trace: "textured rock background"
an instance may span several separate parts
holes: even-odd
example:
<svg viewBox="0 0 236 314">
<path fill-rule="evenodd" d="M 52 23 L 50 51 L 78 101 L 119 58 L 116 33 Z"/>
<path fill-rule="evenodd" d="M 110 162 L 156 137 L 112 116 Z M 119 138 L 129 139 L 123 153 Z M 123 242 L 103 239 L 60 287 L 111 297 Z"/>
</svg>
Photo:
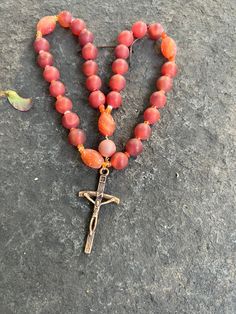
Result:
<svg viewBox="0 0 236 314">
<path fill-rule="evenodd" d="M 71 314 L 192 313 L 236 313 L 235 256 L 236 247 L 235 198 L 236 169 L 235 56 L 235 24 L 236 9 L 235 2 L 230 0 L 162 1 L 147 0 L 133 1 L 116 0 L 104 1 L 71 1 L 2 0 L 0 6 L 0 36 L 1 40 L 0 63 L 0 89 L 17 89 L 22 96 L 33 96 L 34 108 L 26 114 L 18 112 L 1 100 L 0 138 L 1 142 L 0 169 L 1 182 L 0 233 L 0 314 L 33 314 L 60 313 Z M 162 121 L 154 128 L 151 140 L 145 144 L 145 152 L 136 160 L 131 161 L 129 168 L 123 172 L 113 172 L 109 179 L 108 192 L 121 197 L 121 206 L 110 205 L 102 209 L 93 254 L 88 257 L 82 251 L 89 218 L 89 203 L 76 197 L 77 190 L 97 188 L 97 173 L 82 166 L 77 151 L 67 144 L 67 132 L 60 126 L 60 118 L 53 108 L 53 100 L 48 96 L 47 85 L 42 79 L 41 71 L 35 64 L 35 56 L 32 46 L 36 23 L 40 17 L 57 13 L 66 8 L 87 22 L 90 30 L 95 32 L 97 45 L 115 44 L 116 35 L 140 18 L 148 22 L 160 21 L 179 46 L 178 61 L 180 73 L 168 98 L 168 105 L 162 112 Z M 128 86 L 124 93 L 124 106 L 115 113 L 115 119 L 119 122 L 115 138 L 121 148 L 146 105 L 163 61 L 154 51 L 152 42 L 147 40 L 135 47 L 131 71 L 127 76 Z M 65 30 L 59 28 L 49 38 L 52 43 L 52 51 L 68 90 L 82 119 L 82 126 L 88 133 L 88 145 L 96 146 L 100 140 L 96 130 L 97 113 L 88 107 L 84 79 L 80 72 L 81 61 L 77 52 L 79 48 L 73 37 Z M 99 56 L 100 72 L 104 80 L 104 91 L 111 72 L 112 51 L 103 49 Z"/>
</svg>

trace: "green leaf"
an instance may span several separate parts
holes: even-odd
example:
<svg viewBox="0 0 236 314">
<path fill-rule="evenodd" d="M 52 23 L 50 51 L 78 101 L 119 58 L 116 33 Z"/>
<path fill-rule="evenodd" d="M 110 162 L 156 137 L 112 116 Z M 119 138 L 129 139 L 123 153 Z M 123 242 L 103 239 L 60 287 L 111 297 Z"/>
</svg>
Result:
<svg viewBox="0 0 236 314">
<path fill-rule="evenodd" d="M 29 111 L 32 106 L 32 99 L 30 98 L 23 98 L 19 96 L 16 92 L 11 90 L 6 90 L 8 91 L 4 91 L 5 96 L 9 99 L 8 100 L 12 106 L 16 109 L 20 111 Z"/>
</svg>

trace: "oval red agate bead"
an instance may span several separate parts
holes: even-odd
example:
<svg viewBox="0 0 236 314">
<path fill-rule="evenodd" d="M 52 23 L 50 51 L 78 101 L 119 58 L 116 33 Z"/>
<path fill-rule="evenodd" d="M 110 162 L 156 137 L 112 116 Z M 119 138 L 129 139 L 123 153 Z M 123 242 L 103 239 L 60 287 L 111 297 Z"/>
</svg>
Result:
<svg viewBox="0 0 236 314">
<path fill-rule="evenodd" d="M 163 91 L 159 91 L 152 93 L 152 95 L 150 97 L 150 104 L 151 106 L 155 106 L 157 108 L 163 108 L 165 106 L 166 102 L 166 96 Z"/>
<path fill-rule="evenodd" d="M 86 26 L 84 21 L 81 19 L 76 18 L 78 19 L 73 19 L 71 22 L 71 23 L 70 27 L 73 34 L 79 36 L 82 30 L 85 29 Z"/>
<path fill-rule="evenodd" d="M 129 140 L 128 141 L 126 144 L 126 150 L 129 155 L 135 157 L 140 154 L 142 153 L 143 149 L 143 145 L 141 141 L 142 140 L 140 140 L 136 138 L 133 138 Z"/>
<path fill-rule="evenodd" d="M 93 33 L 86 29 L 83 29 L 80 33 L 79 38 L 79 42 L 81 46 L 83 46 L 87 44 L 88 43 L 92 43 L 94 41 L 94 37 Z"/>
<path fill-rule="evenodd" d="M 91 149 L 84 149 L 81 153 L 81 158 L 85 165 L 86 165 L 91 168 L 97 169 L 101 168 L 102 165 L 104 161 L 104 159 L 101 155 L 100 153 L 95 150 Z"/>
<path fill-rule="evenodd" d="M 52 66 L 46 66 L 43 73 L 43 76 L 46 81 L 50 82 L 54 80 L 56 81 L 57 80 L 60 78 L 60 74 L 58 69 L 56 67 Z"/>
<path fill-rule="evenodd" d="M 47 66 L 48 65 L 52 65 L 54 60 L 53 61 L 53 56 L 48 52 L 44 51 L 40 51 L 38 56 L 37 61 L 38 65 L 43 68 Z"/>
<path fill-rule="evenodd" d="M 102 85 L 102 82 L 99 76 L 95 75 L 91 75 L 93 76 L 89 76 L 86 81 L 86 86 L 89 91 L 95 91 L 100 89 Z"/>
<path fill-rule="evenodd" d="M 120 93 L 116 91 L 112 91 L 107 94 L 106 101 L 108 105 L 115 109 L 116 108 L 120 107 L 122 103 L 122 98 Z"/>
<path fill-rule="evenodd" d="M 80 120 L 78 115 L 76 113 L 72 112 L 67 112 L 63 115 L 62 120 L 62 125 L 66 128 L 68 129 L 75 128 L 79 125 Z"/>
<path fill-rule="evenodd" d="M 86 60 L 92 60 L 97 58 L 98 54 L 98 49 L 91 43 L 87 43 L 87 44 L 83 46 L 82 51 L 82 57 Z"/>
<path fill-rule="evenodd" d="M 148 26 L 148 34 L 150 38 L 150 39 L 155 40 L 156 40 L 160 39 L 162 34 L 164 31 L 164 30 L 161 24 L 157 23 L 153 23 Z"/>
<path fill-rule="evenodd" d="M 161 44 L 161 51 L 164 57 L 168 59 L 173 59 L 175 56 L 177 51 L 177 47 L 175 41 L 171 38 L 167 36 L 168 37 L 163 38 Z"/>
<path fill-rule="evenodd" d="M 101 141 L 98 147 L 98 149 L 100 153 L 103 157 L 107 157 L 107 158 L 112 156 L 116 151 L 116 147 L 115 143 L 112 140 L 106 139 L 102 141 Z"/>
<path fill-rule="evenodd" d="M 122 75 L 118 74 L 113 75 L 110 79 L 109 84 L 109 85 L 112 90 L 116 91 L 120 91 L 125 88 L 126 84 L 126 80 L 125 79 Z"/>
<path fill-rule="evenodd" d="M 69 133 L 68 137 L 69 143 L 75 146 L 81 145 L 85 143 L 86 139 L 86 135 L 84 131 L 80 129 L 74 128 L 72 128 Z"/>
<path fill-rule="evenodd" d="M 120 32 L 117 38 L 118 43 L 121 44 L 122 44 L 128 47 L 131 46 L 134 40 L 133 33 L 131 31 L 125 30 L 121 32 Z"/>
<path fill-rule="evenodd" d="M 39 53 L 41 50 L 44 51 L 48 52 L 50 48 L 50 44 L 49 43 L 46 39 L 42 37 L 43 38 L 38 38 L 35 40 L 33 45 L 36 52 Z"/>
<path fill-rule="evenodd" d="M 121 170 L 127 167 L 128 165 L 128 158 L 126 154 L 122 152 L 116 152 L 111 158 L 111 164 L 113 168 L 117 170 Z"/>
<path fill-rule="evenodd" d="M 158 121 L 160 120 L 160 112 L 154 107 L 151 107 L 147 108 L 144 112 L 144 120 L 148 122 L 150 123 L 148 124 L 154 124 Z"/>
<path fill-rule="evenodd" d="M 65 91 L 65 87 L 63 83 L 59 81 L 52 81 L 49 87 L 49 91 L 51 96 L 56 97 L 61 96 L 59 95 L 64 95 Z"/>
<path fill-rule="evenodd" d="M 96 74 L 98 70 L 98 66 L 96 62 L 92 60 L 87 60 L 89 61 L 84 62 L 82 66 L 82 70 L 84 74 L 84 75 L 89 76 Z"/>
<path fill-rule="evenodd" d="M 69 98 L 62 96 L 58 98 L 55 104 L 55 108 L 59 113 L 63 114 L 67 111 L 71 111 L 73 105 L 71 100 Z"/>
<path fill-rule="evenodd" d="M 104 105 L 105 103 L 106 98 L 104 94 L 99 90 L 98 90 L 96 91 L 95 91 L 91 93 L 90 92 L 89 99 L 89 103 L 91 106 L 92 107 L 96 109 L 101 105 Z"/>
<path fill-rule="evenodd" d="M 121 44 L 117 46 L 116 45 L 115 52 L 115 56 L 118 58 L 127 59 L 129 56 L 129 48 L 126 46 L 122 44 Z"/>
<path fill-rule="evenodd" d="M 63 27 L 65 28 L 69 28 L 71 24 L 72 18 L 72 14 L 68 11 L 64 11 L 60 12 L 58 16 L 57 16 L 59 24 Z"/>
<path fill-rule="evenodd" d="M 37 25 L 37 31 L 42 33 L 42 35 L 46 35 L 54 31 L 54 30 L 56 26 L 56 20 L 57 20 L 56 16 L 46 16 L 41 19 L 40 20 Z"/>
<path fill-rule="evenodd" d="M 134 132 L 134 134 L 137 139 L 143 140 L 147 140 L 151 135 L 151 130 L 150 126 L 146 123 L 140 123 L 135 127 Z"/>
<path fill-rule="evenodd" d="M 127 73 L 129 67 L 127 62 L 123 59 L 121 58 L 119 58 L 115 60 L 112 64 L 112 71 L 117 74 L 122 74 L 120 75 Z"/>
<path fill-rule="evenodd" d="M 164 63 L 161 69 L 161 70 L 162 75 L 171 76 L 169 77 L 173 78 L 177 75 L 178 69 L 178 68 L 175 62 L 171 61 L 167 61 L 169 62 Z"/>
<path fill-rule="evenodd" d="M 157 89 L 162 90 L 166 92 L 170 91 L 173 85 L 173 79 L 168 76 L 162 76 L 156 81 L 156 85 Z"/>
<path fill-rule="evenodd" d="M 102 112 L 98 120 L 98 128 L 100 133 L 105 136 L 110 136 L 114 133 L 116 126 L 116 124 L 111 114 L 106 112 Z"/>
<path fill-rule="evenodd" d="M 139 38 L 141 38 L 145 36 L 147 32 L 147 27 L 146 23 L 145 23 L 142 21 L 138 21 L 134 23 L 132 27 L 132 30 L 134 37 Z"/>
</svg>

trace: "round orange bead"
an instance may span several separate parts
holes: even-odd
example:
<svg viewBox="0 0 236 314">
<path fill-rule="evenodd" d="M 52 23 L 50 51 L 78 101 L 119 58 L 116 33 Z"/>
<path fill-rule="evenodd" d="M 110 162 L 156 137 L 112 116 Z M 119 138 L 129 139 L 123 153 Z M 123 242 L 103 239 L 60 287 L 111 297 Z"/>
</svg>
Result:
<svg viewBox="0 0 236 314">
<path fill-rule="evenodd" d="M 171 38 L 167 36 L 163 39 L 162 40 L 161 47 L 161 51 L 164 57 L 168 58 L 166 59 L 171 59 L 175 57 L 177 51 L 177 47 L 175 41 Z"/>
<path fill-rule="evenodd" d="M 42 33 L 42 35 L 46 35 L 50 33 L 55 29 L 56 25 L 56 17 L 54 16 L 46 16 L 41 19 L 40 20 L 37 25 L 37 31 Z"/>
</svg>

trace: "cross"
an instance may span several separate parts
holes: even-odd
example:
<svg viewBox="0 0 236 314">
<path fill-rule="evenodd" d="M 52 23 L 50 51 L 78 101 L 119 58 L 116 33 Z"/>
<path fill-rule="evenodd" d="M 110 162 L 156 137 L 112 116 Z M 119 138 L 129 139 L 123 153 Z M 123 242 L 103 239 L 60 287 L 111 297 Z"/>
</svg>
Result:
<svg viewBox="0 0 236 314">
<path fill-rule="evenodd" d="M 86 254 L 90 254 L 92 249 L 93 243 L 94 238 L 98 220 L 99 211 L 101 206 L 110 203 L 114 203 L 119 204 L 120 200 L 117 197 L 110 195 L 104 193 L 106 181 L 107 177 L 109 173 L 109 169 L 107 168 L 101 168 L 100 171 L 99 183 L 98 184 L 97 191 L 83 191 L 79 192 L 79 197 L 83 197 L 87 198 L 90 202 L 94 204 L 93 212 L 92 215 L 89 226 L 89 233 L 88 233 L 84 251 Z M 95 197 L 94 199 L 91 197 Z M 105 201 L 102 200 L 105 199 Z"/>
</svg>

